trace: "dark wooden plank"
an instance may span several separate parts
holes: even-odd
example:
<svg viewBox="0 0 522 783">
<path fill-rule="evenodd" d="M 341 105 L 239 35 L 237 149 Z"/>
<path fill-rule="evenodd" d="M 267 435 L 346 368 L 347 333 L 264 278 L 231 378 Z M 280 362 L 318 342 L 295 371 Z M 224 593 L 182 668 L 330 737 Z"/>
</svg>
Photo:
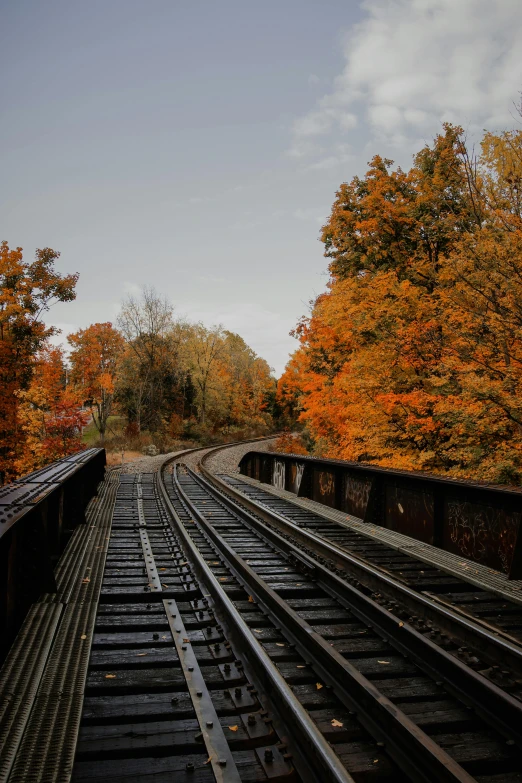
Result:
<svg viewBox="0 0 522 783">
<path fill-rule="evenodd" d="M 189 719 L 115 725 L 111 724 L 83 727 L 80 731 L 76 758 L 81 759 L 94 755 L 98 758 L 123 758 L 130 755 L 146 755 L 152 753 L 156 755 L 172 755 L 182 753 L 198 753 L 203 745 L 198 721 L 195 717 Z M 240 715 L 219 718 L 230 747 L 235 750 L 247 749 L 252 746 L 252 742 L 244 726 Z M 274 737 L 274 731 L 257 716 L 261 734 L 256 740 L 257 745 L 270 744 Z"/>
<path fill-rule="evenodd" d="M 131 783 L 136 780 L 140 783 L 156 783 L 160 780 L 172 780 L 181 783 L 214 783 L 215 779 L 210 765 L 206 764 L 208 754 L 204 752 L 193 756 L 173 756 L 166 758 L 151 758 L 107 760 L 97 762 L 89 761 L 76 763 L 73 770 L 72 783 L 83 783 L 89 781 L 103 781 L 103 783 Z M 189 761 L 194 765 L 193 771 L 187 771 L 186 766 Z"/>
<path fill-rule="evenodd" d="M 402 677 L 409 677 L 414 676 L 419 673 L 418 668 L 408 660 L 397 655 L 391 655 L 387 654 L 382 658 L 353 658 L 349 661 L 354 667 L 370 680 L 395 678 L 398 674 Z"/>
<path fill-rule="evenodd" d="M 100 669 L 113 669 L 115 673 L 124 668 L 162 667 L 179 665 L 179 661 L 177 653 L 172 642 L 171 645 L 163 648 L 153 647 L 139 647 L 132 649 L 92 650 L 89 666 L 91 670 Z"/>
<path fill-rule="evenodd" d="M 335 746 L 336 753 L 357 782 L 384 779 L 394 781 L 404 781 L 404 776 L 396 768 L 385 753 L 373 743 L 360 741 L 339 744 Z"/>
<path fill-rule="evenodd" d="M 174 667 L 159 669 L 150 668 L 108 671 L 104 670 L 90 672 L 87 681 L 87 692 L 93 695 L 97 693 L 126 692 L 144 693 L 156 691 L 185 690 L 186 686 L 185 679 L 181 671 Z M 207 666 L 205 672 L 205 680 L 209 689 L 233 687 L 244 682 L 244 677 L 238 677 L 224 681 L 220 669 L 216 666 Z"/>
</svg>

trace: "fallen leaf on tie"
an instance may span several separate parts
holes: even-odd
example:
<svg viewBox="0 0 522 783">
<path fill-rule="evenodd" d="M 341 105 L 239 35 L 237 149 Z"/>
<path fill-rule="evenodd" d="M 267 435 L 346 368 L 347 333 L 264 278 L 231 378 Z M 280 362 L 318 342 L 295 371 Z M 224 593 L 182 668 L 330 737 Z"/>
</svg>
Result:
<svg viewBox="0 0 522 783">
<path fill-rule="evenodd" d="M 112 679 L 116 678 L 116 675 L 114 674 L 108 674 L 104 676 L 106 677 L 104 678 L 108 679 Z"/>
<path fill-rule="evenodd" d="M 324 686 L 320 683 L 316 683 L 316 687 L 318 691 L 319 690 L 323 688 Z"/>
<path fill-rule="evenodd" d="M 87 635 L 83 634 L 82 634 L 80 638 L 83 640 L 87 639 Z"/>
<path fill-rule="evenodd" d="M 343 723 L 335 719 L 332 719 L 331 724 L 334 727 L 343 727 Z"/>
<path fill-rule="evenodd" d="M 382 665 L 388 665 L 391 663 L 388 661 L 378 660 L 378 663 Z"/>
<path fill-rule="evenodd" d="M 255 603 L 255 600 L 252 595 L 249 595 L 248 600 L 248 602 L 253 603 Z"/>
<path fill-rule="evenodd" d="M 400 621 L 402 622 L 399 622 L 399 627 L 403 627 L 404 626 L 404 622 Z"/>
<path fill-rule="evenodd" d="M 276 646 L 283 647 L 285 647 L 285 644 L 283 643 L 276 643 Z"/>
<path fill-rule="evenodd" d="M 238 725 L 233 725 L 235 726 L 228 726 L 228 729 L 234 732 L 236 732 L 238 729 Z"/>
</svg>

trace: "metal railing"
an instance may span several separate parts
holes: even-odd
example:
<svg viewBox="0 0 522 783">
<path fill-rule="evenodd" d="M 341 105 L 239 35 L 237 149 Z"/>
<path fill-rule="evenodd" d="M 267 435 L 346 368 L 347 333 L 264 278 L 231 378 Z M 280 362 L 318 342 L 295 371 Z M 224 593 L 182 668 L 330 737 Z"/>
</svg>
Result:
<svg viewBox="0 0 522 783">
<path fill-rule="evenodd" d="M 357 463 L 278 453 L 249 451 L 240 461 L 240 473 L 251 477 L 359 518 L 365 522 L 382 526 L 507 574 L 510 579 L 522 579 L 522 489 L 515 487 L 502 487 L 445 478 L 427 474 L 381 468 Z"/>
<path fill-rule="evenodd" d="M 77 453 L 42 468 L 0 489 L 0 661 L 4 658 L 31 604 L 43 593 L 55 593 L 54 566 L 75 528 L 85 522 L 85 508 L 104 476 L 105 450 L 92 448 Z"/>
</svg>

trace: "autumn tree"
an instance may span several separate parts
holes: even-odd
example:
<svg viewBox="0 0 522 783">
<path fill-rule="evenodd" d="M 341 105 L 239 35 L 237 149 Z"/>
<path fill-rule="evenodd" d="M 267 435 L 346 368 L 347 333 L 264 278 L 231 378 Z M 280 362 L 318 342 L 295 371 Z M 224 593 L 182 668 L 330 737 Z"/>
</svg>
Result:
<svg viewBox="0 0 522 783">
<path fill-rule="evenodd" d="M 0 244 L 0 480 L 16 476 L 15 462 L 24 450 L 23 432 L 20 428 L 18 417 L 20 402 L 19 393 L 28 389 L 33 375 L 35 357 L 47 339 L 57 331 L 54 327 L 46 327 L 42 317 L 55 302 L 72 301 L 75 297 L 75 287 L 78 275 L 61 275 L 55 271 L 54 264 L 60 254 L 48 248 L 37 250 L 35 260 L 31 262 L 24 261 L 21 248 L 10 249 L 6 241 Z"/>
<path fill-rule="evenodd" d="M 519 351 L 521 254 L 520 184 L 522 139 L 520 132 L 485 136 L 478 160 L 467 152 L 460 129 L 445 125 L 444 132 L 418 154 L 410 171 L 393 170 L 390 161 L 375 157 L 366 176 L 342 185 L 322 234 L 331 276 L 327 292 L 317 298 L 310 316 L 302 320 L 295 331 L 301 343 L 279 383 L 279 402 L 293 409 L 309 427 L 319 453 L 398 467 L 432 469 L 455 475 L 474 475 L 496 480 L 519 480 L 521 428 Z"/>
<path fill-rule="evenodd" d="M 65 380 L 66 372 L 63 349 L 46 343 L 34 358 L 33 376 L 27 389 L 18 392 L 18 422 L 19 432 L 23 445 L 13 463 L 16 474 L 24 474 L 84 448 L 81 438 L 82 430 L 87 421 L 87 415 L 81 411 L 81 401 L 71 388 L 66 386 Z"/>
<path fill-rule="evenodd" d="M 259 357 L 254 352 L 239 335 L 225 330 L 224 335 L 224 350 L 220 360 L 219 374 L 223 388 L 221 395 L 225 405 L 225 416 L 228 424 L 249 423 L 262 423 L 268 404 L 268 400 L 275 386 L 271 371 L 266 361 Z"/>
<path fill-rule="evenodd" d="M 68 336 L 68 341 L 72 348 L 70 356 L 71 372 L 71 382 L 83 399 L 85 405 L 89 407 L 95 426 L 103 443 L 109 416 L 113 414 L 116 372 L 119 358 L 124 348 L 124 340 L 120 332 L 115 329 L 109 321 L 105 323 L 97 323 Z"/>
<path fill-rule="evenodd" d="M 474 201 L 481 206 L 482 220 L 477 230 L 460 243 L 444 265 L 443 276 L 445 285 L 443 301 L 447 327 L 452 336 L 445 361 L 446 372 L 451 372 L 458 380 L 458 388 L 445 403 L 445 414 L 452 422 L 451 454 L 454 463 L 476 467 L 484 477 L 498 481 L 521 482 L 522 469 L 522 131 L 513 131 L 496 134 L 486 133 L 482 141 L 480 157 L 469 173 Z"/>
</svg>

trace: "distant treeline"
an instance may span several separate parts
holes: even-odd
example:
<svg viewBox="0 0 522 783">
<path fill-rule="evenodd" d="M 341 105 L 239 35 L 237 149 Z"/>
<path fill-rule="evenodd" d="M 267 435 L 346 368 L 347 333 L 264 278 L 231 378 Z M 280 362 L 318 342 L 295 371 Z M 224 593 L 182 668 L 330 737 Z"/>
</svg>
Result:
<svg viewBox="0 0 522 783">
<path fill-rule="evenodd" d="M 276 382 L 268 365 L 238 335 L 223 329 L 175 318 L 170 304 L 151 289 L 144 289 L 140 298 L 129 297 L 123 304 L 116 325 L 99 322 L 68 336 L 69 354 L 49 342 L 56 330 L 45 326 L 41 316 L 54 302 L 74 300 L 77 275 L 61 276 L 53 269 L 58 253 L 49 249 L 37 250 L 34 262 L 25 262 L 20 247 L 12 251 L 4 241 L 0 246 L 0 479 L 8 480 L 82 448 L 82 429 L 89 423 L 97 429 L 100 445 L 112 434 L 110 421 L 117 415 L 124 418 L 125 428 L 110 444 L 119 448 L 141 448 L 144 430 L 165 450 L 179 438 L 208 442 L 216 437 L 231 439 L 263 434 L 273 428 Z"/>
</svg>

